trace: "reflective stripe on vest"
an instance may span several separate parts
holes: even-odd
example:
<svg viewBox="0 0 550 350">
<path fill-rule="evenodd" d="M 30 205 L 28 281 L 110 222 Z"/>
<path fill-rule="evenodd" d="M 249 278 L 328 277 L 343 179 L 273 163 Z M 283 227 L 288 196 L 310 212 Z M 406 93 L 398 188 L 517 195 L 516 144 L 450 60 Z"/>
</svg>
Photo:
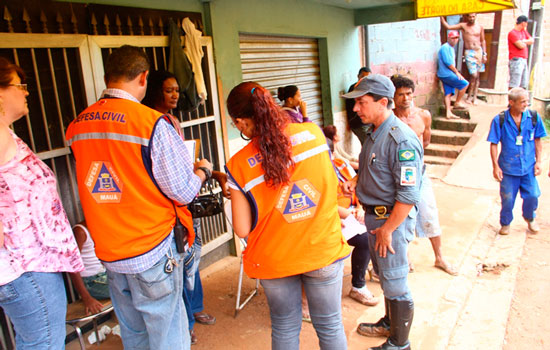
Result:
<svg viewBox="0 0 550 350">
<path fill-rule="evenodd" d="M 327 144 L 323 144 L 311 149 L 307 151 L 301 153 L 293 157 L 294 163 L 298 163 L 312 157 L 321 153 L 329 150 L 328 146 Z M 245 192 L 249 192 L 253 188 L 258 185 L 265 181 L 264 175 L 261 175 L 245 184 L 244 188 L 243 188 Z"/>
<path fill-rule="evenodd" d="M 144 146 L 149 146 L 149 139 L 125 134 L 105 132 L 92 132 L 90 133 L 85 133 L 74 135 L 71 139 L 67 140 L 68 146 L 71 146 L 73 142 L 77 141 L 86 140 L 100 140 L 102 139 L 107 140 L 111 140 L 120 141 L 138 144 Z"/>
</svg>

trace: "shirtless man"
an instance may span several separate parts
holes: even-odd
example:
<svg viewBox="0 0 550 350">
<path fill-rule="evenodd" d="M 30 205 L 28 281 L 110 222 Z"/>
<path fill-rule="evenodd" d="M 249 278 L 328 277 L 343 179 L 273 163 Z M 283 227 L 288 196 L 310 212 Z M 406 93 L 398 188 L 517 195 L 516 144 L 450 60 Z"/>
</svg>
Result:
<svg viewBox="0 0 550 350">
<path fill-rule="evenodd" d="M 417 206 L 418 208 L 416 227 L 416 233 L 418 237 L 429 237 L 435 256 L 434 266 L 452 275 L 458 275 L 456 269 L 443 258 L 441 244 L 441 229 L 438 217 L 438 212 L 433 191 L 430 180 L 425 170 L 423 173 L 421 189 L 421 199 Z M 396 116 L 413 130 L 419 138 L 425 148 L 429 145 L 431 138 L 431 123 L 432 119 L 429 111 L 414 106 L 413 103 L 414 82 L 410 79 L 400 75 L 394 75 L 391 79 L 396 89 L 394 97 L 394 101 L 395 107 L 393 111 Z M 413 268 L 409 258 L 410 269 L 412 270 Z"/>
<path fill-rule="evenodd" d="M 462 30 L 465 47 L 464 56 L 470 77 L 469 81 L 470 85 L 466 101 L 475 105 L 480 81 L 480 73 L 485 72 L 485 65 L 487 58 L 486 43 L 484 33 L 484 28 L 480 25 L 475 23 L 476 19 L 476 13 L 471 13 L 466 15 L 466 23 L 462 22 L 455 25 L 449 25 L 446 21 L 444 17 L 441 17 L 441 22 L 444 28 L 448 30 Z"/>
</svg>

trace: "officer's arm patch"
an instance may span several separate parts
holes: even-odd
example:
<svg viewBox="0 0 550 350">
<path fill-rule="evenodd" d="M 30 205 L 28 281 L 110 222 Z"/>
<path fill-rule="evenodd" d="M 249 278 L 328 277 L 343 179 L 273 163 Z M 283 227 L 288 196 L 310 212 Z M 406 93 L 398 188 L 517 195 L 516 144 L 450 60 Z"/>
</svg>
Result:
<svg viewBox="0 0 550 350">
<path fill-rule="evenodd" d="M 417 180 L 416 167 L 412 166 L 403 166 L 402 168 L 401 166 L 401 171 L 400 182 L 401 186 L 416 186 Z"/>
<path fill-rule="evenodd" d="M 411 161 L 415 160 L 415 150 L 413 149 L 406 149 L 404 150 L 399 150 L 398 154 L 400 163 L 401 162 L 407 161 Z"/>
</svg>

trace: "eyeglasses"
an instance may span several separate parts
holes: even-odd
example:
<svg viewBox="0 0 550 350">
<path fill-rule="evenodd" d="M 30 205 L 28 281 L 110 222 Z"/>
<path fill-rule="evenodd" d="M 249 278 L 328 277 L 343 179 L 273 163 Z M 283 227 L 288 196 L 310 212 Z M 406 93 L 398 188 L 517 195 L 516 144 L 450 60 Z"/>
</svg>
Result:
<svg viewBox="0 0 550 350">
<path fill-rule="evenodd" d="M 9 86 L 14 86 L 25 92 L 29 91 L 28 90 L 28 85 L 26 84 L 9 84 Z"/>
</svg>

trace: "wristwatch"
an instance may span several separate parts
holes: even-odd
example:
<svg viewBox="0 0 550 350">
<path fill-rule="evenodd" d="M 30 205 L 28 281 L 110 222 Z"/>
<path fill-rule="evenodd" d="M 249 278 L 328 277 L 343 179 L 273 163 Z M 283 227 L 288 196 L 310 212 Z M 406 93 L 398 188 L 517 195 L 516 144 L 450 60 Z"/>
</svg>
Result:
<svg viewBox="0 0 550 350">
<path fill-rule="evenodd" d="M 199 167 L 196 169 L 203 171 L 206 177 L 205 181 L 208 181 L 212 176 L 212 171 L 209 169 L 205 167 Z"/>
</svg>

